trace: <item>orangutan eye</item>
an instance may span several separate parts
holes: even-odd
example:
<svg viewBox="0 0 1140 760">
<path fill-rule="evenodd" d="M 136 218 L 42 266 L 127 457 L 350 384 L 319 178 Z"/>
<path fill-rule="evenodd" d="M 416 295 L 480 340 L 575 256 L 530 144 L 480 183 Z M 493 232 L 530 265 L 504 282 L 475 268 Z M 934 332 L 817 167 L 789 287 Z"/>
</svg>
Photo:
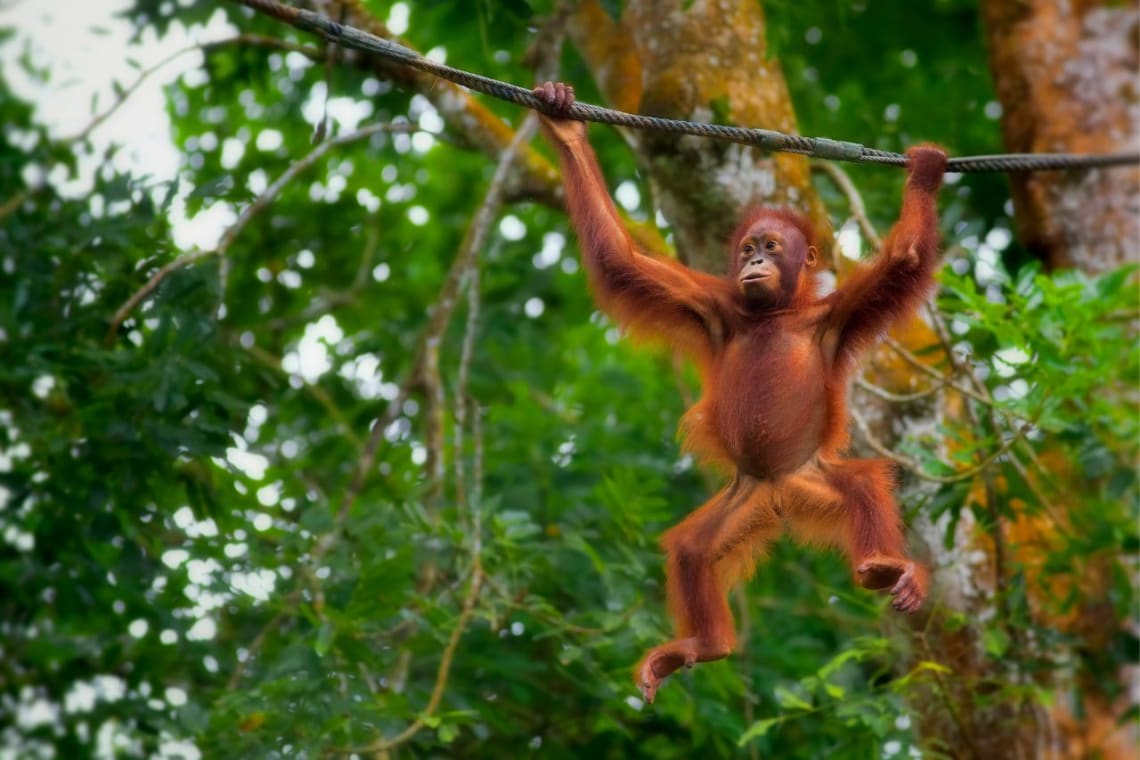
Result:
<svg viewBox="0 0 1140 760">
<path fill-rule="evenodd" d="M 742 249 L 742 252 L 746 254 L 750 254 L 755 251 L 755 247 L 750 244 L 745 244 Z"/>
<path fill-rule="evenodd" d="M 765 245 L 766 249 L 770 251 L 775 250 L 777 246 L 776 242 L 772 240 L 768 240 Z"/>
</svg>

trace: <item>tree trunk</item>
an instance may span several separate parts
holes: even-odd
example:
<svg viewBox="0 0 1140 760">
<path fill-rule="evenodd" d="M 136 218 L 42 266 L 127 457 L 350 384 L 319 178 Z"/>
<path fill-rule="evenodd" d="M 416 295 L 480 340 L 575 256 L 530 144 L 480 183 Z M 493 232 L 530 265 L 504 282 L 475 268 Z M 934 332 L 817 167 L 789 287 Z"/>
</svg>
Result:
<svg viewBox="0 0 1140 760">
<path fill-rule="evenodd" d="M 1137 86 L 1140 44 L 1140 16 L 1134 3 L 1111 3 L 1104 0 L 983 0 L 982 11 L 993 79 L 1001 107 L 1005 148 L 1011 152 L 1053 152 L 1098 153 L 1133 151 L 1140 142 L 1140 93 Z M 1128 166 L 1103 169 L 1010 175 L 1019 239 L 1050 268 L 1076 267 L 1094 275 L 1135 261 L 1140 230 L 1140 167 Z M 1038 710 L 1035 721 L 1013 721 L 1005 727 L 1011 742 L 1027 757 L 1124 759 L 1135 757 L 1136 732 L 1118 719 L 1128 708 L 1128 684 L 1134 674 L 1118 673 L 1124 696 L 1105 694 L 1103 685 L 1076 673 L 1077 687 L 1057 690 L 1062 697 L 1048 713 Z M 1076 637 L 1082 650 L 1095 652 L 1106 648 L 1120 623 L 1103 605 L 1109 569 L 1094 558 L 1081 568 L 1074 568 L 1085 598 L 1072 620 L 1051 622 Z M 1028 528 L 1039 537 L 1067 528 L 1051 522 Z M 1049 654 L 1053 662 L 1078 661 L 1073 651 Z M 1072 483 L 1073 505 L 1080 509 L 1079 484 Z M 1009 528 L 1012 532 L 1026 530 L 1028 520 Z"/>
<path fill-rule="evenodd" d="M 1001 105 L 1005 147 L 1012 152 L 1058 152 L 1099 153 L 1135 150 L 1140 140 L 1140 97 L 1137 86 L 1139 15 L 1135 4 L 1090 0 L 984 0 L 982 7 L 993 78 Z M 1081 171 L 1014 174 L 1011 183 L 1020 240 L 1051 267 L 1075 266 L 1094 273 L 1107 271 L 1135 259 L 1140 232 L 1139 167 L 1125 167 Z"/>
<path fill-rule="evenodd" d="M 780 65 L 766 54 L 765 21 L 761 5 L 753 0 L 732 0 L 728 2 L 665 0 L 629 0 L 620 19 L 611 19 L 596 0 L 581 3 L 570 25 L 570 35 L 592 70 L 603 95 L 615 107 L 644 114 L 696 121 L 728 123 L 795 133 L 794 113 Z M 753 205 L 791 206 L 808 215 L 819 229 L 827 230 L 826 211 L 810 183 L 809 167 L 805 157 L 785 153 L 769 154 L 758 148 L 691 137 L 630 131 L 625 134 L 648 176 L 655 204 L 671 225 L 679 257 L 701 269 L 718 274 L 724 271 L 727 253 L 725 240 L 746 207 Z"/>
</svg>

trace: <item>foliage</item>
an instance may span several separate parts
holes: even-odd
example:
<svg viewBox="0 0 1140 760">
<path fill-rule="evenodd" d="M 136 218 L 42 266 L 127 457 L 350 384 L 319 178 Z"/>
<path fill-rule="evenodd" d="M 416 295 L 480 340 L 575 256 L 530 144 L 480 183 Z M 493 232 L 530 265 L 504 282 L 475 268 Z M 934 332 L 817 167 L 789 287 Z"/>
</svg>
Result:
<svg viewBox="0 0 1140 760">
<path fill-rule="evenodd" d="M 708 496 L 713 482 L 678 453 L 673 431 L 692 383 L 661 353 L 629 347 L 593 309 L 562 213 L 532 202 L 508 206 L 478 256 L 476 301 L 463 297 L 438 342 L 439 380 L 422 373 L 428 316 L 490 179 L 489 162 L 453 135 L 382 133 L 337 147 L 285 188 L 222 252 L 176 270 L 110 335 L 114 314 L 158 268 L 180 255 L 169 220 L 172 207 L 241 211 L 309 150 L 328 95 L 362 107 L 367 123 L 435 124 L 429 102 L 348 66 L 324 67 L 299 54 L 228 44 L 206 54 L 202 72 L 169 88 L 174 137 L 186 160 L 178 181 L 165 184 L 102 167 L 87 195 L 69 196 L 41 175 L 75 172 L 73 148 L 42 131 L 28 105 L 0 89 L 0 203 L 25 195 L 0 229 L 0 605 L 0 743 L 19 756 L 173 753 L 187 739 L 207 756 L 312 756 L 397 735 L 412 725 L 407 755 L 424 756 L 689 757 L 759 753 L 772 757 L 877 756 L 918 742 L 905 706 L 909 690 L 947 668 L 913 653 L 876 598 L 853 589 L 840 558 L 781 543 L 736 604 L 748 642 L 741 655 L 674 678 L 651 709 L 635 699 L 628 668 L 667 632 L 656 535 Z M 957 353 L 983 385 L 968 414 L 942 431 L 952 445 L 908 439 L 899 450 L 929 476 L 954 474 L 1016 438 L 986 474 L 1001 499 L 987 499 L 974 479 L 945 483 L 928 508 L 951 531 L 967 509 L 984 524 L 1040 515 L 1052 497 L 1082 492 L 1084 500 L 1040 566 L 1010 568 L 1008 617 L 989 624 L 988 655 L 1016 660 L 1008 631 L 1067 637 L 1042 610 L 1075 605 L 1074 561 L 1106 556 L 1115 571 L 1105 596 L 1123 616 L 1133 603 L 1130 580 L 1114 565 L 1121 549 L 1136 551 L 1134 275 L 1041 274 L 1008 239 L 1004 186 L 994 177 L 965 180 L 946 195 L 946 235 L 961 242 L 944 274 L 941 307 Z M 810 50 L 797 42 L 836 3 L 769 3 L 775 44 L 797 100 L 803 131 L 898 149 L 920 136 L 969 153 L 998 145 L 973 3 L 912 4 L 901 20 L 850 5 Z M 474 27 L 463 4 L 417 4 L 406 37 L 423 50 L 445 46 L 449 63 L 511 81 L 528 82 L 526 2 L 484 3 Z M 138 1 L 131 20 L 141 31 L 206 20 L 217 4 Z M 900 176 L 879 168 L 852 172 L 879 223 L 894 215 Z M 616 134 L 594 130 L 610 181 L 648 191 Z M 1135 648 L 1127 643 L 1088 655 L 1083 667 L 1105 684 Z M 226 4 L 223 9 L 243 31 L 314 43 Z M 568 51 L 564 71 L 592 101 L 582 62 Z M 906 28 L 941 27 L 923 50 L 910 50 Z M 333 106 L 332 135 L 357 127 Z M 491 111 L 518 125 L 517 109 L 488 101 Z M 391 3 L 366 2 L 383 19 Z"/>
</svg>

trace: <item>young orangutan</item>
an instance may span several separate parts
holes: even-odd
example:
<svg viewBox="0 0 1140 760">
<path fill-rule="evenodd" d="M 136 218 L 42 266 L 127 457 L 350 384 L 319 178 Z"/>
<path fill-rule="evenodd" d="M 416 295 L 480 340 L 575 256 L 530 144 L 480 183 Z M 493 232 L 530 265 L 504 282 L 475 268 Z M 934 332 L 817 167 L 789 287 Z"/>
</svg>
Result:
<svg viewBox="0 0 1140 760">
<path fill-rule="evenodd" d="M 725 657 L 734 649 L 735 633 L 726 595 L 732 584 L 749 575 L 769 542 L 786 526 L 801 540 L 839 546 L 850 560 L 858 583 L 868 589 L 889 590 L 896 610 L 912 613 L 922 605 L 927 591 L 928 571 L 906 556 L 900 516 L 892 494 L 891 464 L 883 459 L 845 460 L 839 457 L 847 442 L 846 388 L 857 359 L 890 325 L 911 314 L 932 289 L 938 242 L 936 199 L 946 165 L 946 153 L 930 145 L 908 150 L 908 173 L 900 217 L 874 263 L 851 275 L 839 290 L 819 299 L 814 279 L 817 256 L 814 230 L 806 219 L 790 211 L 760 208 L 747 214 L 731 238 L 728 277 L 720 278 L 639 252 L 619 220 L 582 122 L 543 115 L 543 131 L 559 153 L 568 212 L 579 239 L 585 268 L 600 306 L 631 331 L 660 338 L 693 356 L 700 369 L 704 395 L 680 422 L 687 446 L 705 459 L 726 463 L 736 471 L 729 485 L 663 536 L 662 544 L 667 553 L 667 594 L 678 637 L 647 652 L 634 674 L 646 700 L 651 702 L 662 680 L 678 668 Z M 565 111 L 574 100 L 572 87 L 548 82 L 534 91 L 555 113 Z"/>
</svg>

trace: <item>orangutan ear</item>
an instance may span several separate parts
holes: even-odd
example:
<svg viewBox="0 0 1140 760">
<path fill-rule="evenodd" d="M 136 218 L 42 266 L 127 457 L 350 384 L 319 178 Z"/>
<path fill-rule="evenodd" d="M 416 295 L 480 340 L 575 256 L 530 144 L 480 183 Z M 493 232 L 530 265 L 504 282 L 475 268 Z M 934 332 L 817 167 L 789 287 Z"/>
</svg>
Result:
<svg viewBox="0 0 1140 760">
<path fill-rule="evenodd" d="M 814 268 L 818 261 L 818 249 L 814 246 L 809 246 L 805 256 L 805 266 L 808 268 Z"/>
</svg>

